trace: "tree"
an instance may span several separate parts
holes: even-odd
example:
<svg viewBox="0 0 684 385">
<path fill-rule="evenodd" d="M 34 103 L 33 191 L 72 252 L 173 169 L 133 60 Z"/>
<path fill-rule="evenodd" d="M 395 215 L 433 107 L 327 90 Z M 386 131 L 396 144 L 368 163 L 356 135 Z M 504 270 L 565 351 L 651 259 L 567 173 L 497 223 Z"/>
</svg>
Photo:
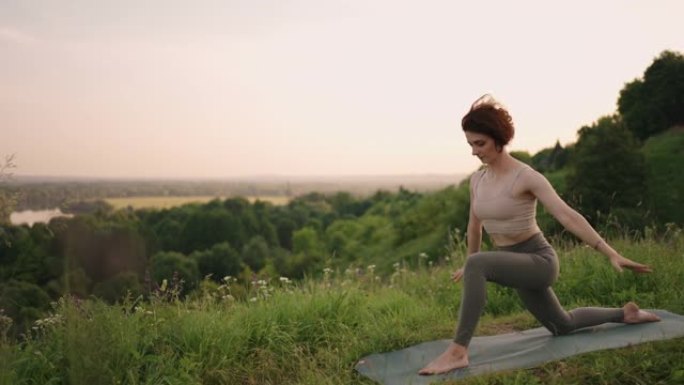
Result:
<svg viewBox="0 0 684 385">
<path fill-rule="evenodd" d="M 681 168 L 684 163 L 684 132 L 673 131 L 650 137 L 645 143 L 641 150 L 644 155 L 648 172 L 647 177 L 651 209 L 660 224 L 671 223 L 684 224 L 684 175 Z"/>
<path fill-rule="evenodd" d="M 8 191 L 0 188 L 0 225 L 6 225 L 10 223 L 10 216 L 16 203 L 16 196 Z M 10 170 L 16 167 L 14 163 L 14 155 L 10 155 L 5 157 L 4 163 L 0 163 L 0 186 L 12 177 Z"/>
<path fill-rule="evenodd" d="M 292 236 L 297 227 L 296 223 L 291 219 L 284 216 L 277 220 L 276 225 L 276 231 L 279 243 L 282 247 L 288 250 L 292 250 L 293 247 L 292 242 Z"/>
<path fill-rule="evenodd" d="M 511 154 L 510 155 L 516 159 L 526 164 L 531 165 L 532 163 L 532 158 L 528 151 L 513 151 L 509 153 Z"/>
<path fill-rule="evenodd" d="M 568 160 L 570 151 L 567 147 L 563 148 L 558 140 L 554 146 L 554 147 L 545 148 L 532 156 L 530 164 L 538 171 L 544 173 L 555 171 L 564 167 Z"/>
<path fill-rule="evenodd" d="M 211 275 L 214 281 L 220 281 L 226 276 L 237 276 L 241 270 L 241 260 L 240 256 L 236 250 L 232 248 L 228 242 L 225 242 L 216 244 L 207 250 L 193 252 L 190 257 L 196 261 L 201 276 L 204 277 Z"/>
<path fill-rule="evenodd" d="M 276 247 L 280 245 L 276 228 L 270 220 L 270 214 L 273 205 L 271 203 L 258 200 L 253 203 L 252 208 L 255 217 L 256 217 L 258 224 L 258 234 L 262 236 L 270 246 Z"/>
<path fill-rule="evenodd" d="M 638 206 L 646 200 L 645 171 L 645 164 L 637 142 L 632 133 L 627 129 L 618 116 L 601 117 L 595 124 L 581 128 L 572 161 L 572 168 L 567 183 L 570 197 L 582 213 L 590 218 L 590 221 L 596 223 L 596 215 L 621 214 L 621 220 L 628 221 L 635 219 L 633 215 L 639 211 Z"/>
<path fill-rule="evenodd" d="M 49 296 L 38 286 L 32 283 L 14 280 L 11 280 L 0 284 L 0 306 L 10 318 L 12 318 L 19 331 L 40 317 L 43 311 L 47 309 L 50 301 Z"/>
<path fill-rule="evenodd" d="M 199 273 L 196 261 L 178 252 L 160 252 L 151 257 L 151 267 L 153 280 L 158 283 L 165 280 L 171 281 L 176 275 L 184 282 L 183 287 L 185 292 L 193 288 L 199 279 Z"/>
<path fill-rule="evenodd" d="M 112 303 L 124 299 L 126 295 L 130 294 L 133 298 L 142 293 L 142 288 L 138 276 L 132 272 L 123 272 L 95 285 L 93 289 L 93 294 L 98 297 L 108 302 Z"/>
<path fill-rule="evenodd" d="M 663 51 L 646 70 L 642 79 L 637 79 L 627 84 L 620 92 L 618 103 L 618 110 L 627 126 L 640 140 L 644 140 L 653 135 L 666 130 L 673 126 L 684 124 L 684 58 L 682 54 L 670 51 Z"/>
<path fill-rule="evenodd" d="M 257 272 L 264 266 L 269 256 L 269 247 L 265 240 L 262 236 L 255 236 L 244 246 L 242 254 L 242 260 L 252 271 Z"/>
<path fill-rule="evenodd" d="M 310 227 L 305 227 L 294 232 L 292 237 L 293 247 L 293 254 L 288 261 L 285 274 L 294 278 L 299 278 L 303 277 L 305 273 L 310 272 L 323 260 L 323 246 L 315 229 Z"/>
<path fill-rule="evenodd" d="M 240 248 L 245 244 L 246 238 L 246 234 L 239 217 L 235 214 L 223 209 L 220 208 L 216 209 L 202 209 L 190 215 L 184 225 L 181 235 L 181 251 L 185 253 L 190 253 L 196 250 L 205 250 L 217 243 L 228 242 L 235 247 Z"/>
</svg>

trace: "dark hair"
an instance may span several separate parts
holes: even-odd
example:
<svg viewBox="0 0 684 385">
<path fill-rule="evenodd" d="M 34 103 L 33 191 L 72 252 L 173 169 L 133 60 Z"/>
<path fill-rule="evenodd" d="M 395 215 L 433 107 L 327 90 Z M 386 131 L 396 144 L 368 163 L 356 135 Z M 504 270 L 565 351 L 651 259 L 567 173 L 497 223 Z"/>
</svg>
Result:
<svg viewBox="0 0 684 385">
<path fill-rule="evenodd" d="M 510 142 L 514 135 L 514 125 L 511 117 L 507 110 L 489 94 L 485 94 L 474 102 L 471 107 L 469 112 L 462 118 L 462 127 L 464 131 L 468 131 L 486 135 L 494 139 L 495 143 L 498 147 L 502 147 Z"/>
</svg>

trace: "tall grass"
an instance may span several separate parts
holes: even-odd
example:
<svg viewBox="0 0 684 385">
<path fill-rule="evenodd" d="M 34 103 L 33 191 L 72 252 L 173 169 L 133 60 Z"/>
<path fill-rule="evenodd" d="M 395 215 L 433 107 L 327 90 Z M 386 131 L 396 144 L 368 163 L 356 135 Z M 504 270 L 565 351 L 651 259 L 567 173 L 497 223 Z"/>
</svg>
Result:
<svg viewBox="0 0 684 385">
<path fill-rule="evenodd" d="M 422 341 L 452 337 L 460 298 L 460 285 L 451 283 L 449 276 L 459 263 L 453 260 L 430 266 L 419 263 L 412 271 L 396 263 L 393 275 L 377 278 L 374 266 L 344 271 L 327 270 L 322 279 L 310 279 L 295 284 L 286 279 L 253 283 L 245 289 L 245 297 L 231 295 L 235 283 L 229 279 L 223 286 L 206 285 L 192 298 L 184 300 L 160 296 L 141 302 L 128 299 L 113 307 L 98 301 L 64 298 L 54 305 L 54 313 L 39 322 L 18 342 L 0 333 L 0 384 L 371 384 L 353 372 L 355 361 L 369 353 L 399 349 Z M 637 276 L 630 272 L 615 273 L 606 259 L 589 248 L 560 245 L 561 277 L 555 288 L 562 303 L 569 308 L 588 305 L 621 306 L 628 300 L 635 300 L 644 308 L 660 308 L 684 314 L 684 235 L 677 233 L 662 239 L 633 240 L 617 239 L 611 243 L 626 256 L 653 265 L 654 274 Z M 466 383 L 527 384 L 622 383 L 643 384 L 684 382 L 684 341 L 680 339 L 613 351 L 593 353 L 532 369 L 469 379 Z M 536 321 L 525 312 L 512 290 L 489 284 L 486 312 L 476 334 L 490 334 L 537 326 Z"/>
</svg>

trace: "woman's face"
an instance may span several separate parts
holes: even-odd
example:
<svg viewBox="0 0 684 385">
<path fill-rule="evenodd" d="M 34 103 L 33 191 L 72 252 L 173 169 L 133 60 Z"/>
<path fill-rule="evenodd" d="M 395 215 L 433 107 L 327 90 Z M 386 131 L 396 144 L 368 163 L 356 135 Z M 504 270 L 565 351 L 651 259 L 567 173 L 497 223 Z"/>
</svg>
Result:
<svg viewBox="0 0 684 385">
<path fill-rule="evenodd" d="M 482 162 L 486 164 L 490 163 L 501 154 L 497 150 L 495 142 L 493 138 L 487 135 L 469 131 L 465 131 L 465 135 L 468 143 L 471 147 L 472 151 L 472 155 L 477 156 Z"/>
</svg>

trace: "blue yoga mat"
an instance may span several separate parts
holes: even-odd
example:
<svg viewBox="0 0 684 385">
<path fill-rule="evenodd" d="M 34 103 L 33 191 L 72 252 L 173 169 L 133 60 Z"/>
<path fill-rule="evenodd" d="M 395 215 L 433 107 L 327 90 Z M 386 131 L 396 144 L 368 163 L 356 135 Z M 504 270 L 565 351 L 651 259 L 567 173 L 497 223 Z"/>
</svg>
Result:
<svg viewBox="0 0 684 385">
<path fill-rule="evenodd" d="M 623 347 L 651 341 L 664 340 L 684 336 L 684 316 L 661 310 L 648 310 L 660 316 L 662 320 L 658 322 L 628 325 L 624 324 L 611 323 L 579 330 L 567 335 L 554 337 L 543 327 L 512 333 L 492 336 L 474 337 L 469 346 L 469 367 L 438 375 L 426 376 L 418 375 L 418 371 L 443 352 L 452 340 L 448 339 L 426 342 L 396 351 L 369 355 L 359 360 L 354 369 L 360 374 L 385 385 L 412 385 L 427 384 L 448 379 L 456 379 L 504 370 L 532 368 L 544 363 L 587 352 Z"/>
</svg>

